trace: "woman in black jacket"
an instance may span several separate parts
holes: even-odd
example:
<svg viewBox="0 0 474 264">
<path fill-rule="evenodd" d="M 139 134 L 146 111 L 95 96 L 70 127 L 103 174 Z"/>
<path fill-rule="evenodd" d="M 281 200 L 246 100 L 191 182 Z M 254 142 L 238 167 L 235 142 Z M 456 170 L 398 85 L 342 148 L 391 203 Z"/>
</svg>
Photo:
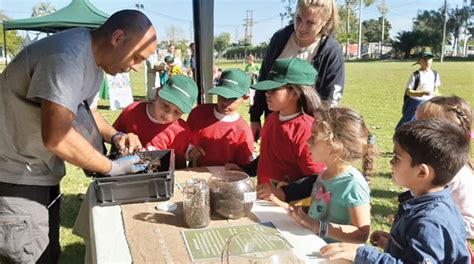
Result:
<svg viewBox="0 0 474 264">
<path fill-rule="evenodd" d="M 328 105 L 332 106 L 337 105 L 343 94 L 344 80 L 345 73 L 343 56 L 339 44 L 333 35 L 337 31 L 339 20 L 336 0 L 298 0 L 297 8 L 295 14 L 294 23 L 276 32 L 273 36 L 267 49 L 259 74 L 259 81 L 266 80 L 270 70 L 274 62 L 277 58 L 287 58 L 296 57 L 307 60 L 319 72 L 315 81 L 315 86 L 322 100 Z M 252 130 L 255 140 L 258 140 L 261 124 L 260 119 L 262 114 L 265 113 L 265 118 L 270 112 L 268 109 L 265 97 L 265 93 L 257 90 L 254 99 L 254 103 L 249 110 Z"/>
</svg>

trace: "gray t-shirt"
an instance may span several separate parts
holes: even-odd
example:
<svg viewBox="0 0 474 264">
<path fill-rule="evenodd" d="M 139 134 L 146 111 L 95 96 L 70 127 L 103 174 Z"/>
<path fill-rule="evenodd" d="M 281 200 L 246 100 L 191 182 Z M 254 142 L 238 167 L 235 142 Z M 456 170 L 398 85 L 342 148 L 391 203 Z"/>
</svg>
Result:
<svg viewBox="0 0 474 264">
<path fill-rule="evenodd" d="M 17 184 L 50 186 L 58 184 L 60 180 L 65 174 L 65 166 L 62 160 L 44 147 L 41 135 L 41 99 L 47 100 L 63 106 L 75 114 L 80 104 L 86 99 L 91 104 L 98 91 L 103 78 L 103 71 L 96 64 L 92 51 L 90 31 L 84 28 L 77 28 L 58 33 L 38 41 L 23 49 L 0 75 L 0 181 Z"/>
</svg>

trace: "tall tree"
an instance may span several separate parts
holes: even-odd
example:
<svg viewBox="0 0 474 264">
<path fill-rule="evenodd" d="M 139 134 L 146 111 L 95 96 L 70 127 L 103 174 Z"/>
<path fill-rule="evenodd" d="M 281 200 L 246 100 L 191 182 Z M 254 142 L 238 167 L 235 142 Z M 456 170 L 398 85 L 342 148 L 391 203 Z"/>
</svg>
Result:
<svg viewBox="0 0 474 264">
<path fill-rule="evenodd" d="M 40 3 L 33 7 L 32 10 L 31 17 L 37 17 L 47 15 L 56 11 L 56 8 L 49 2 L 40 2 Z"/>
<path fill-rule="evenodd" d="M 340 28 L 341 28 L 337 33 L 336 37 L 339 43 L 346 43 L 346 46 L 351 43 L 356 43 L 357 37 L 357 19 L 355 16 L 349 15 L 355 12 L 354 11 L 349 5 L 349 10 L 347 6 L 342 5 L 338 7 L 339 16 L 341 21 L 345 21 L 346 25 L 341 25 Z M 349 25 L 347 25 L 347 19 L 349 19 Z"/>
<path fill-rule="evenodd" d="M 363 40 L 369 42 L 378 42 L 381 40 L 382 30 L 382 17 L 377 18 L 379 19 L 371 19 L 363 22 Z M 389 21 L 385 18 L 384 19 L 384 42 L 388 42 L 389 40 L 389 30 L 391 29 L 391 25 Z"/>
<path fill-rule="evenodd" d="M 410 57 L 410 55 L 414 49 L 418 47 L 425 41 L 426 37 L 425 33 L 421 31 L 401 31 L 403 32 L 399 32 L 394 42 L 393 43 L 393 48 L 395 52 L 399 55 L 403 56 L 405 59 Z"/>
<path fill-rule="evenodd" d="M 430 10 L 419 11 L 414 21 L 413 27 L 413 31 L 417 31 L 422 32 L 423 38 L 420 44 L 422 46 L 426 46 L 431 47 L 433 52 L 439 54 L 441 51 L 441 47 L 443 27 L 443 12 L 440 8 L 440 11 Z"/>
<path fill-rule="evenodd" d="M 22 38 L 18 35 L 16 31 L 12 30 L 8 30 L 10 31 L 6 31 L 7 53 L 13 56 L 17 54 L 18 52 L 22 42 Z M 3 23 L 0 23 L 0 47 L 3 51 L 5 45 L 4 41 L 3 28 Z M 10 18 L 4 14 L 4 12 L 0 10 L 0 21 L 9 20 Z M 4 62 L 0 61 L 0 65 Z"/>
<path fill-rule="evenodd" d="M 214 38 L 214 48 L 218 53 L 219 59 L 221 56 L 222 52 L 226 50 L 229 47 L 230 43 L 231 37 L 230 33 L 226 32 L 222 32 L 220 35 Z"/>
<path fill-rule="evenodd" d="M 468 23 L 470 15 L 470 8 L 468 7 L 458 8 L 456 7 L 455 9 L 451 9 L 449 13 L 449 18 L 447 22 L 447 32 L 451 33 L 453 37 L 453 56 L 456 56 L 459 44 L 459 38 L 460 36 L 468 25 Z"/>
<path fill-rule="evenodd" d="M 290 22 L 290 25 L 293 21 L 293 19 L 295 11 L 293 9 L 295 5 L 297 2 L 297 0 L 281 0 L 282 3 L 287 3 L 284 5 L 284 9 L 285 11 L 281 13 L 280 14 L 282 21 L 285 16 Z"/>
</svg>

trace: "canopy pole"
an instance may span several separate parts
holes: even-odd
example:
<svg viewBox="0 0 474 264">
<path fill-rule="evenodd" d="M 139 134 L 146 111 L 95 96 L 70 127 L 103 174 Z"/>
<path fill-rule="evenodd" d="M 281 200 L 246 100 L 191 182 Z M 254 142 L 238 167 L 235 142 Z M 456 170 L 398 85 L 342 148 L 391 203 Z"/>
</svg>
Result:
<svg viewBox="0 0 474 264">
<path fill-rule="evenodd" d="M 206 93 L 209 89 L 213 88 L 213 41 L 214 25 L 214 0 L 193 0 L 193 10 L 194 30 L 196 55 L 196 73 L 195 80 L 199 89 L 198 104 L 205 103 L 212 103 L 212 96 Z"/>
<path fill-rule="evenodd" d="M 4 61 L 6 67 L 7 64 L 7 47 L 6 36 L 6 32 L 5 27 L 3 27 L 4 47 L 4 59 L 5 57 Z"/>
</svg>

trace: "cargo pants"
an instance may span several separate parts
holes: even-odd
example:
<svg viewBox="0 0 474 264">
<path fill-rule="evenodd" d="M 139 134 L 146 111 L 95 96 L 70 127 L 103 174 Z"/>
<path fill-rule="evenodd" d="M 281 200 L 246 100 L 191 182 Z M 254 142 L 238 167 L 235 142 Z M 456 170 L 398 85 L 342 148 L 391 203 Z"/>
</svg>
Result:
<svg viewBox="0 0 474 264">
<path fill-rule="evenodd" d="M 0 263 L 58 263 L 60 252 L 59 237 L 60 215 L 59 216 L 60 202 L 59 196 L 60 190 L 59 185 L 53 186 L 37 186 L 13 184 L 0 182 Z"/>
</svg>

